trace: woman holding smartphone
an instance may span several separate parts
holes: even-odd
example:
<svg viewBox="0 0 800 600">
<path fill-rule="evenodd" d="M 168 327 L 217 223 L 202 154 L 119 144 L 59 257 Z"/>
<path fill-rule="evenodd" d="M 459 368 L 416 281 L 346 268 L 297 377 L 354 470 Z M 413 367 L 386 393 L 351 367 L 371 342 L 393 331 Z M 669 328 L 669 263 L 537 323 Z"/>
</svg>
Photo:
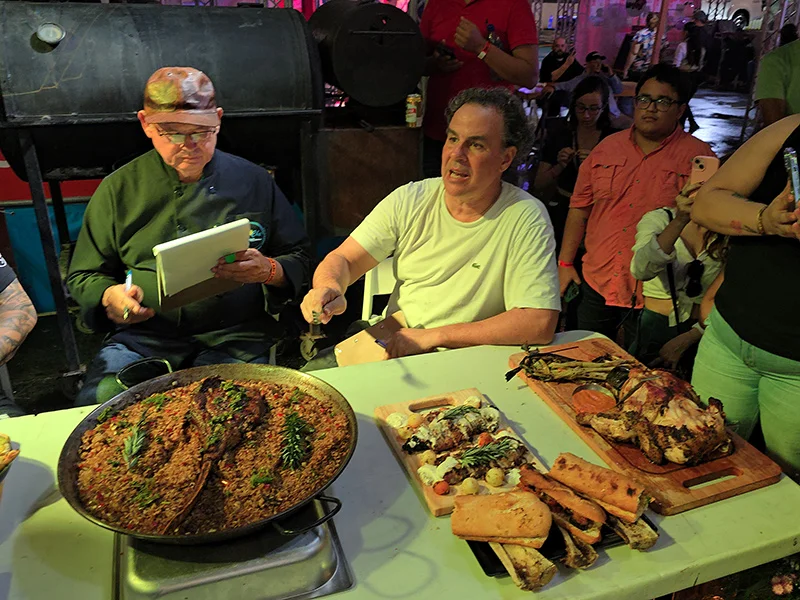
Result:
<svg viewBox="0 0 800 600">
<path fill-rule="evenodd" d="M 759 132 L 741 147 L 701 189 L 692 208 L 692 220 L 713 231 L 731 236 L 724 277 L 698 351 L 692 382 L 702 398 L 714 397 L 722 401 L 728 421 L 742 437 L 749 438 L 759 418 L 768 452 L 793 477 L 800 475 L 800 319 L 798 315 L 800 248 L 800 226 L 784 158 L 786 148 L 800 149 L 800 115 L 792 115 Z"/>
<path fill-rule="evenodd" d="M 644 307 L 641 313 L 637 339 L 629 351 L 647 365 L 659 359 L 670 368 L 675 368 L 686 352 L 695 347 L 703 335 L 703 328 L 700 319 L 700 305 L 706 292 L 721 271 L 727 238 L 694 223 L 691 219 L 691 210 L 694 199 L 693 195 L 700 187 L 700 183 L 688 183 L 676 200 L 676 207 L 658 209 L 645 214 L 638 224 L 630 271 L 636 279 L 643 282 Z M 698 157 L 699 160 L 712 158 Z"/>
</svg>

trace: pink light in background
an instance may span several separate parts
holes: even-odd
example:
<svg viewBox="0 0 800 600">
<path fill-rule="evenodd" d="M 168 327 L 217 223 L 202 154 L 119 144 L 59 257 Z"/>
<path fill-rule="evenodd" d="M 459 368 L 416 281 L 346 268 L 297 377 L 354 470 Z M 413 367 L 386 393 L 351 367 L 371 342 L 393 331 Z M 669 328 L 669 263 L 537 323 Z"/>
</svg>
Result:
<svg viewBox="0 0 800 600">
<path fill-rule="evenodd" d="M 644 26 L 647 12 L 660 12 L 661 2 L 658 0 L 648 0 L 640 11 L 626 7 L 626 0 L 583 0 L 580 6 L 576 38 L 576 51 L 578 59 L 582 64 L 588 52 L 596 51 L 606 56 L 608 64 L 613 65 L 627 33 Z M 664 0 L 669 2 L 667 24 L 665 35 L 670 47 L 667 52 L 671 52 L 682 38 L 682 30 L 684 23 L 691 19 L 694 8 L 693 4 L 684 0 Z M 666 58 L 663 51 L 662 59 Z"/>
</svg>

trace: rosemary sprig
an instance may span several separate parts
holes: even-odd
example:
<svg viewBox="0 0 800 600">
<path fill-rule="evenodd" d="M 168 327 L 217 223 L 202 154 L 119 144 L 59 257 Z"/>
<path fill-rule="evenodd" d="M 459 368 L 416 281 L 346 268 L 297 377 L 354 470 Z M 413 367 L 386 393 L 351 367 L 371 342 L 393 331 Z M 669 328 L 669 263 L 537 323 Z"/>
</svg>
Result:
<svg viewBox="0 0 800 600">
<path fill-rule="evenodd" d="M 123 458 L 129 469 L 134 468 L 138 461 L 139 454 L 143 448 L 146 441 L 145 418 L 149 409 L 143 412 L 137 424 L 132 428 L 130 436 L 125 439 L 123 447 Z"/>
<path fill-rule="evenodd" d="M 98 416 L 96 420 L 97 424 L 101 424 L 110 417 L 113 412 L 113 407 L 109 406 L 104 409 Z"/>
<path fill-rule="evenodd" d="M 308 453 L 310 447 L 307 436 L 314 431 L 305 420 L 296 412 L 291 412 L 285 416 L 283 431 L 283 444 L 281 450 L 281 460 L 283 465 L 288 468 L 295 470 L 300 467 L 303 460 Z"/>
<path fill-rule="evenodd" d="M 292 405 L 296 404 L 302 400 L 306 396 L 299 388 L 295 388 L 290 397 L 289 402 Z"/>
<path fill-rule="evenodd" d="M 513 449 L 513 443 L 511 439 L 507 437 L 480 447 L 475 447 L 465 450 L 460 457 L 460 462 L 462 467 L 472 467 L 485 466 L 496 460 L 503 458 L 509 451 Z"/>
<path fill-rule="evenodd" d="M 464 404 L 449 409 L 442 414 L 442 419 L 453 420 L 464 416 L 469 413 L 478 413 L 480 412 L 477 408 Z"/>
</svg>

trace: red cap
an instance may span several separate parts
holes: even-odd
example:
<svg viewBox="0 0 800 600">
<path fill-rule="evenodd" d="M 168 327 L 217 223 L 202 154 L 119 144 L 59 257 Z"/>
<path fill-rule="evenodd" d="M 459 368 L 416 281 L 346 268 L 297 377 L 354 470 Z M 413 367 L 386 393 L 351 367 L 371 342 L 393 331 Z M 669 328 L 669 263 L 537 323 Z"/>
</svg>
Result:
<svg viewBox="0 0 800 600">
<path fill-rule="evenodd" d="M 147 82 L 144 94 L 144 105 L 145 121 L 150 124 L 155 123 L 183 123 L 211 127 L 219 125 L 220 121 L 217 111 L 214 88 L 210 79 L 202 71 L 189 67 L 164 67 L 153 73 Z"/>
</svg>

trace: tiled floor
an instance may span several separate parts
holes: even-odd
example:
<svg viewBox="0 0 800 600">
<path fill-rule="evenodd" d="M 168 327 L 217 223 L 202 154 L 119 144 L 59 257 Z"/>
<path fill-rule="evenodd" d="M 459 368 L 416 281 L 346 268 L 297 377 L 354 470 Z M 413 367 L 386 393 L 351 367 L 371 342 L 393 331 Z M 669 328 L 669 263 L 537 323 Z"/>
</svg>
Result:
<svg viewBox="0 0 800 600">
<path fill-rule="evenodd" d="M 701 88 L 690 103 L 694 116 L 700 128 L 694 135 L 710 144 L 717 155 L 721 158 L 733 152 L 740 144 L 740 139 L 747 99 L 743 94 L 732 92 L 724 92 Z"/>
</svg>

